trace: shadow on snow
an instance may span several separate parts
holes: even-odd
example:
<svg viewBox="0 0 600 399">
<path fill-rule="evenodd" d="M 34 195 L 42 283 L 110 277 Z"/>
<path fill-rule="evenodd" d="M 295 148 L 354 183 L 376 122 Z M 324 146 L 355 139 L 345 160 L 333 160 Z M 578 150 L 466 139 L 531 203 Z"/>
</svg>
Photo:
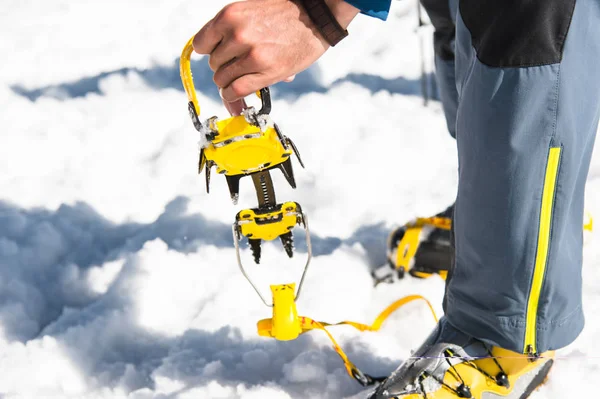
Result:
<svg viewBox="0 0 600 399">
<path fill-rule="evenodd" d="M 173 250 L 188 253 L 203 245 L 232 247 L 230 225 L 214 222 L 199 214 L 185 215 L 188 199 L 180 197 L 172 200 L 155 222 L 145 224 L 133 223 L 115 224 L 105 219 L 86 204 L 63 205 L 55 211 L 43 209 L 23 209 L 0 200 L 0 320 L 7 339 L 25 342 L 42 334 L 56 337 L 68 355 L 86 375 L 94 376 L 94 384 L 103 387 L 122 387 L 130 392 L 144 388 L 155 389 L 155 375 L 178 381 L 183 386 L 168 398 L 214 381 L 233 390 L 239 384 L 254 385 L 275 384 L 293 397 L 353 395 L 363 389 L 346 375 L 342 362 L 331 348 L 318 346 L 309 334 L 291 342 L 260 339 L 244 339 L 236 328 L 224 327 L 217 331 L 189 330 L 179 337 L 166 337 L 141 327 L 132 315 L 132 283 L 141 272 L 134 259 L 129 259 L 106 294 L 98 295 L 87 291 L 79 278 L 91 267 L 138 252 L 146 242 L 160 238 Z M 385 233 L 382 225 L 363 227 L 349 239 L 313 237 L 316 256 L 330 253 L 343 244 L 362 243 L 374 253 L 384 254 Z M 379 359 L 359 344 L 348 343 L 344 346 L 349 356 L 366 372 L 379 376 L 388 374 L 397 364 L 390 359 Z"/>
<path fill-rule="evenodd" d="M 170 66 L 156 66 L 146 69 L 127 67 L 72 81 L 35 88 L 27 88 L 19 84 L 12 85 L 11 89 L 17 94 L 34 101 L 42 97 L 54 98 L 64 100 L 73 98 L 84 97 L 89 94 L 102 94 L 100 83 L 105 78 L 116 75 L 123 76 L 133 73 L 138 75 L 151 87 L 155 89 L 163 89 L 170 88 L 183 91 L 179 73 L 179 58 Z M 403 77 L 388 79 L 376 75 L 364 73 L 351 73 L 327 86 L 321 83 L 319 65 L 314 65 L 307 70 L 299 74 L 293 82 L 276 84 L 273 88 L 274 97 L 293 101 L 305 93 L 326 93 L 332 88 L 345 83 L 353 83 L 369 90 L 373 93 L 384 91 L 394 94 L 421 96 L 420 80 L 407 79 Z M 192 67 L 196 89 L 216 101 L 220 101 L 220 96 L 212 80 L 213 73 L 210 69 L 206 58 L 192 61 Z"/>
<path fill-rule="evenodd" d="M 22 209 L 0 200 L 0 305 L 0 317 L 6 337 L 23 341 L 36 337 L 43 328 L 59 317 L 65 307 L 78 308 L 86 306 L 95 299 L 95 295 L 83 289 L 79 280 L 83 271 L 92 266 L 98 266 L 137 252 L 148 242 L 157 239 L 164 241 L 170 249 L 185 253 L 196 251 L 199 246 L 232 247 L 231 225 L 210 220 L 200 214 L 185 215 L 188 198 L 178 197 L 168 204 L 161 215 L 154 222 L 146 224 L 132 223 L 116 224 L 107 220 L 86 204 L 62 205 L 55 212 L 44 209 Z M 362 227 L 348 239 L 312 235 L 313 252 L 315 256 L 328 255 L 344 244 L 362 243 L 366 251 L 368 263 L 372 266 L 381 265 L 385 260 L 385 241 L 387 232 L 383 224 Z M 303 251 L 306 243 L 304 235 L 296 233 L 295 238 L 299 252 Z"/>
</svg>

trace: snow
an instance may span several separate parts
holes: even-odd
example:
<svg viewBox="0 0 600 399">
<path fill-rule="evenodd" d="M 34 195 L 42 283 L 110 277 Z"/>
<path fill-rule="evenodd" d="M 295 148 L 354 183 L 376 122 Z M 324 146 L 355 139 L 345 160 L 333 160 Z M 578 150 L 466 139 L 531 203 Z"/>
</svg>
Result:
<svg viewBox="0 0 600 399">
<path fill-rule="evenodd" d="M 237 210 L 255 205 L 250 180 L 242 180 L 240 205 L 232 206 L 224 179 L 214 176 L 210 196 L 204 192 L 204 178 L 197 176 L 197 136 L 189 120 L 178 74 L 177 58 L 187 39 L 224 5 L 225 1 L 27 1 L 6 1 L 0 19 L 0 52 L 4 55 L 0 77 L 0 394 L 4 398 L 225 398 L 361 398 L 362 387 L 349 378 L 326 337 L 317 330 L 288 343 L 257 337 L 256 322 L 270 313 L 238 271 L 229 227 Z M 384 241 L 392 224 L 440 211 L 452 202 L 456 186 L 456 151 L 437 101 L 424 108 L 419 93 L 419 46 L 413 2 L 397 2 L 387 24 L 361 16 L 351 27 L 351 36 L 293 82 L 274 87 L 274 119 L 297 144 L 307 168 L 294 164 L 299 189 L 292 191 L 280 174 L 273 174 L 279 200 L 297 200 L 309 215 L 315 253 L 298 306 L 300 314 L 320 320 L 369 322 L 392 301 L 409 294 L 424 294 L 441 314 L 443 283 L 439 278 L 372 287 L 368 270 L 383 263 Z M 331 331 L 359 368 L 373 375 L 387 375 L 418 345 L 434 324 L 425 305 L 415 302 L 393 315 L 378 333 L 360 333 L 342 326 Z M 600 329 L 595 316 L 600 309 L 597 231 L 586 237 L 584 295 L 588 324 L 580 339 L 561 352 L 550 381 L 533 396 L 537 399 L 585 396 L 600 362 L 593 352 Z M 244 251 L 248 271 L 266 296 L 269 284 L 298 281 L 304 262 L 302 231 L 297 231 L 299 254 L 290 262 L 278 245 L 265 245 L 263 265 L 256 267 Z M 215 114 L 225 117 L 205 59 L 194 57 L 193 66 L 204 118 Z M 600 215 L 600 158 L 593 157 L 585 203 L 592 215 Z"/>
</svg>

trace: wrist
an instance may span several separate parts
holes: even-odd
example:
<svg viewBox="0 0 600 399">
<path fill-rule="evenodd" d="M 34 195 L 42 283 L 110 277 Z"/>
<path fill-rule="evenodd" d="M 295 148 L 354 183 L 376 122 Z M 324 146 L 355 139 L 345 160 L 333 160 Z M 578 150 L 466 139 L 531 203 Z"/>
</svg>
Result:
<svg viewBox="0 0 600 399">
<path fill-rule="evenodd" d="M 326 3 L 335 17 L 339 24 L 346 30 L 350 24 L 355 17 L 359 14 L 360 10 L 348 3 L 342 0 L 325 0 Z"/>
<path fill-rule="evenodd" d="M 333 47 L 348 35 L 347 27 L 354 18 L 360 12 L 357 8 L 342 0 L 292 0 L 305 12 L 300 15 L 307 16 L 310 21 L 311 28 L 323 39 L 325 44 Z"/>
</svg>

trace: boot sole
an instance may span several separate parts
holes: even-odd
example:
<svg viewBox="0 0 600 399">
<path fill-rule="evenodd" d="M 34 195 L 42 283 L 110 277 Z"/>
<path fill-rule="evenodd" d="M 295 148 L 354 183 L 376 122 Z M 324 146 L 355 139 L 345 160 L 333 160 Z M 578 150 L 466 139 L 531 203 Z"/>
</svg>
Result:
<svg viewBox="0 0 600 399">
<path fill-rule="evenodd" d="M 550 371 L 554 363 L 554 360 L 549 360 L 540 370 L 540 371 L 534 378 L 524 393 L 520 397 L 519 399 L 525 399 L 529 398 L 532 393 L 547 382 Z"/>
</svg>

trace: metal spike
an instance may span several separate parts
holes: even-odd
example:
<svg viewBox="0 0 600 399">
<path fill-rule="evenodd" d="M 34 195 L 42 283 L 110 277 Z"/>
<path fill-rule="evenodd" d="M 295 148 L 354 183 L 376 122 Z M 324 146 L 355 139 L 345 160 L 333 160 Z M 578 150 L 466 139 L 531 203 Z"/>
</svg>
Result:
<svg viewBox="0 0 600 399">
<path fill-rule="evenodd" d="M 292 163 L 290 158 L 287 159 L 287 160 L 279 165 L 279 168 L 282 172 L 284 176 L 293 189 L 297 188 L 296 187 L 296 183 L 293 171 Z"/>
<path fill-rule="evenodd" d="M 288 232 L 280 236 L 280 239 L 287 254 L 289 258 L 292 258 L 293 256 L 294 243 L 293 238 L 292 232 Z"/>
<path fill-rule="evenodd" d="M 248 239 L 254 260 L 256 264 L 260 264 L 261 252 L 261 240 L 259 239 L 252 239 Z"/>
<path fill-rule="evenodd" d="M 274 124 L 274 128 L 278 137 L 278 138 L 286 150 L 288 149 L 288 144 L 285 137 L 282 133 L 280 128 L 279 127 L 275 122 Z"/>
<path fill-rule="evenodd" d="M 206 192 L 209 193 L 210 191 L 210 178 L 212 163 L 207 163 L 206 168 L 205 179 L 206 177 Z"/>
<path fill-rule="evenodd" d="M 241 177 L 241 175 L 235 175 L 231 176 L 226 176 L 227 183 L 229 188 L 231 199 L 234 205 L 238 205 L 237 204 L 239 197 L 239 184 Z"/>
<path fill-rule="evenodd" d="M 292 140 L 290 138 L 286 137 L 287 142 L 289 143 L 293 150 L 302 168 L 305 168 L 304 164 L 300 156 L 300 154 L 296 146 Z"/>
<path fill-rule="evenodd" d="M 198 170 L 198 174 L 202 174 L 201 173 L 206 163 L 206 159 L 204 155 L 204 150 L 203 147 L 200 151 L 199 155 Z"/>
</svg>

